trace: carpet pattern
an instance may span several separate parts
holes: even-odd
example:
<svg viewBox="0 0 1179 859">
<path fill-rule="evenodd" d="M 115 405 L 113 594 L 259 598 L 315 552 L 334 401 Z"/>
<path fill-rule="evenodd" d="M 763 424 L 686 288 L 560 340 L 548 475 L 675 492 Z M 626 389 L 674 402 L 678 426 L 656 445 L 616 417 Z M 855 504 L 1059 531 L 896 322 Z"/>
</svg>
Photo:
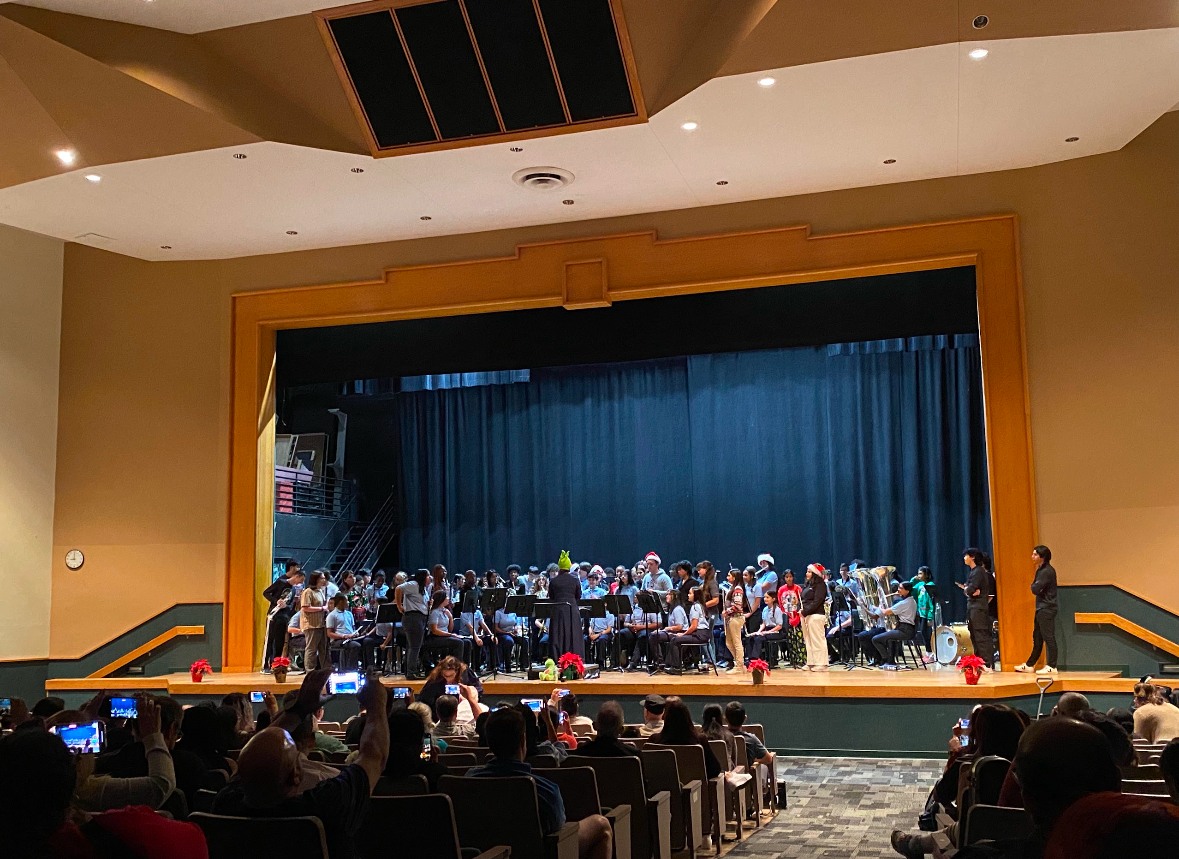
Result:
<svg viewBox="0 0 1179 859">
<path fill-rule="evenodd" d="M 945 761 L 897 759 L 833 758 L 778 758 L 780 777 L 786 780 L 789 805 L 767 825 L 729 852 L 729 859 L 793 859 L 797 857 L 827 857 L 831 859 L 885 859 L 896 856 L 888 843 L 892 829 L 913 831 L 928 794 L 941 772 Z"/>
</svg>

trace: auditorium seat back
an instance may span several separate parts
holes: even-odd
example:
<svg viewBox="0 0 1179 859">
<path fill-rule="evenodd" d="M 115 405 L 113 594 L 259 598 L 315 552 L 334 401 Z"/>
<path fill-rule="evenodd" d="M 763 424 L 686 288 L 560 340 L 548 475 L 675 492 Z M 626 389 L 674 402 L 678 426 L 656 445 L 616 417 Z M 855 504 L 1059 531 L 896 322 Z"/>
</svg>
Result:
<svg viewBox="0 0 1179 859">
<path fill-rule="evenodd" d="M 383 776 L 378 780 L 373 792 L 373 796 L 389 796 L 393 797 L 426 795 L 429 791 L 428 781 L 425 776 L 416 774 L 396 779 Z"/>
<path fill-rule="evenodd" d="M 256 818 L 229 816 L 197 812 L 189 815 L 189 822 L 197 824 L 205 835 L 210 859 L 239 859 L 245 855 L 254 859 L 330 859 L 323 827 L 319 819 L 314 817 L 290 817 Z"/>
<path fill-rule="evenodd" d="M 724 808 L 723 775 L 710 780 L 707 775 L 703 747 L 695 744 L 683 745 L 667 745 L 648 743 L 644 749 L 670 749 L 675 753 L 681 781 L 699 781 L 703 787 L 704 799 L 702 803 L 713 839 L 713 844 L 720 844 L 723 831 L 723 814 Z"/>
<path fill-rule="evenodd" d="M 577 859 L 577 824 L 568 824 L 562 832 L 546 838 L 541 829 L 535 782 L 526 776 L 474 778 L 462 776 L 446 775 L 439 780 L 439 791 L 448 795 L 454 806 L 463 809 L 457 820 L 460 843 L 465 847 L 487 850 L 501 844 L 510 846 L 513 859 Z"/>
<path fill-rule="evenodd" d="M 704 832 L 702 802 L 702 785 L 697 781 L 681 782 L 675 753 L 668 749 L 644 749 L 641 753 L 642 769 L 648 795 L 653 795 L 661 791 L 667 791 L 671 799 L 671 849 L 676 852 L 686 850 L 692 855 L 703 845 Z"/>
<path fill-rule="evenodd" d="M 1022 809 L 1008 808 L 981 804 L 972 806 L 968 813 L 966 831 L 959 836 L 963 839 L 963 847 L 975 844 L 981 841 L 1005 841 L 1025 839 L 1032 834 L 1034 826 L 1030 815 Z"/>
<path fill-rule="evenodd" d="M 440 859 L 462 859 L 460 841 L 451 799 L 443 794 L 425 794 L 417 796 L 375 796 L 371 799 L 368 813 L 355 838 L 357 859 L 385 859 L 394 855 L 433 857 Z M 500 853 L 506 858 L 507 849 L 500 847 Z"/>
<path fill-rule="evenodd" d="M 600 799 L 595 772 L 591 767 L 556 767 L 552 768 L 534 768 L 534 773 L 555 783 L 559 788 L 565 808 L 567 821 L 580 821 L 593 815 L 604 814 L 610 824 L 613 837 L 613 859 L 631 859 L 630 831 L 632 808 L 625 804 L 604 809 Z"/>
<path fill-rule="evenodd" d="M 670 794 L 649 795 L 644 780 L 643 766 L 639 758 L 630 756 L 605 758 L 571 755 L 563 762 L 562 767 L 590 767 L 595 771 L 599 794 L 599 801 L 606 806 L 629 805 L 631 809 L 631 849 L 634 859 L 660 858 L 659 836 L 662 831 L 668 839 L 668 855 L 670 851 Z M 666 828 L 662 830 L 658 821 L 660 802 L 667 820 Z M 651 827 L 648 822 L 652 815 L 657 819 L 655 826 Z M 652 838 L 652 828 L 656 834 Z"/>
</svg>

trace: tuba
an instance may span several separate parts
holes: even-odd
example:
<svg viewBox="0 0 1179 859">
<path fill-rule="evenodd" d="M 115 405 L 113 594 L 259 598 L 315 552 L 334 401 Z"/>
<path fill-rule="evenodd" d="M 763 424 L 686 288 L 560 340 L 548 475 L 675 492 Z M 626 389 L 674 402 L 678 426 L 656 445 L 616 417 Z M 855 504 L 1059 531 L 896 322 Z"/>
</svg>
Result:
<svg viewBox="0 0 1179 859">
<path fill-rule="evenodd" d="M 883 610 L 891 607 L 895 596 L 889 589 L 890 577 L 896 567 L 883 566 L 870 569 L 856 569 L 855 575 L 861 586 L 862 598 L 859 602 L 859 611 L 866 630 L 881 623 L 888 629 L 896 628 L 897 620 L 893 615 L 881 616 Z"/>
</svg>

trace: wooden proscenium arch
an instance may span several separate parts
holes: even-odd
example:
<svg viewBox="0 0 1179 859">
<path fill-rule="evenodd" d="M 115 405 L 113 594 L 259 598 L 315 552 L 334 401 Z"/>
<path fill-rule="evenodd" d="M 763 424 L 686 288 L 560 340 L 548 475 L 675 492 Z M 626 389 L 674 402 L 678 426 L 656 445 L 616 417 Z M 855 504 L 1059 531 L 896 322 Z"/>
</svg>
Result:
<svg viewBox="0 0 1179 859">
<path fill-rule="evenodd" d="M 508 257 L 389 269 L 373 281 L 244 293 L 233 296 L 232 411 L 223 664 L 227 672 L 251 671 L 260 658 L 265 610 L 256 597 L 271 579 L 276 331 L 286 329 L 561 306 L 571 309 L 606 306 L 616 301 L 838 279 L 972 265 L 976 271 L 993 541 L 998 581 L 1001 653 L 1008 670 L 1030 642 L 1034 609 L 1029 554 L 1037 539 L 1017 221 L 1014 214 L 829 235 L 812 235 L 807 225 L 660 241 L 653 231 L 521 245 Z"/>
</svg>

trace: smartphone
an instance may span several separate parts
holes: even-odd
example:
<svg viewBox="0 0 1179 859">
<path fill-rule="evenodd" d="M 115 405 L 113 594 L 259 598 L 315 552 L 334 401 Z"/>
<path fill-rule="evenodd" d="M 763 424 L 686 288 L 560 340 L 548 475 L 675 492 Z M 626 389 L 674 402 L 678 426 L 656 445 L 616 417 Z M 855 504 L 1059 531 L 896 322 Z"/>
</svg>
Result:
<svg viewBox="0 0 1179 859">
<path fill-rule="evenodd" d="M 361 676 L 358 672 L 349 672 L 345 673 L 335 673 L 329 676 L 328 685 L 328 690 L 331 695 L 354 695 L 358 693 L 363 682 Z"/>
<path fill-rule="evenodd" d="M 396 699 L 404 699 L 408 697 L 410 692 L 410 687 L 393 687 L 393 697 Z"/>
<path fill-rule="evenodd" d="M 558 711 L 558 722 L 559 726 L 563 728 L 566 726 L 568 719 L 568 714 L 563 711 Z"/>
<path fill-rule="evenodd" d="M 521 699 L 521 703 L 527 706 L 535 713 L 540 713 L 545 703 L 543 699 Z"/>
<path fill-rule="evenodd" d="M 432 757 L 433 739 L 430 735 L 426 735 L 423 739 L 423 745 L 421 755 L 422 760 L 428 760 Z"/>
<path fill-rule="evenodd" d="M 137 718 L 137 702 L 135 698 L 129 697 L 113 697 L 109 699 L 109 713 L 112 718 L 119 718 L 130 719 Z"/>
<path fill-rule="evenodd" d="M 96 721 L 91 723 L 60 725 L 50 727 L 50 732 L 61 737 L 70 751 L 82 754 L 98 754 L 104 751 L 105 741 L 105 735 L 102 722 Z"/>
<path fill-rule="evenodd" d="M 959 720 L 958 725 L 959 728 L 964 731 L 968 731 L 970 727 L 970 718 L 963 718 Z"/>
<path fill-rule="evenodd" d="M 970 735 L 963 733 L 958 736 L 960 746 L 963 750 L 970 746 Z"/>
<path fill-rule="evenodd" d="M 260 691 L 252 691 L 250 694 L 250 699 L 252 703 L 262 703 L 264 700 L 264 693 Z"/>
<path fill-rule="evenodd" d="M 457 684 L 446 684 L 444 690 L 446 695 L 454 696 L 458 696 L 460 693 L 460 686 Z"/>
<path fill-rule="evenodd" d="M 558 691 L 558 698 L 562 698 L 570 694 L 570 689 L 562 689 Z"/>
<path fill-rule="evenodd" d="M 9 715 L 11 712 L 11 698 L 0 698 L 0 715 Z"/>
</svg>

